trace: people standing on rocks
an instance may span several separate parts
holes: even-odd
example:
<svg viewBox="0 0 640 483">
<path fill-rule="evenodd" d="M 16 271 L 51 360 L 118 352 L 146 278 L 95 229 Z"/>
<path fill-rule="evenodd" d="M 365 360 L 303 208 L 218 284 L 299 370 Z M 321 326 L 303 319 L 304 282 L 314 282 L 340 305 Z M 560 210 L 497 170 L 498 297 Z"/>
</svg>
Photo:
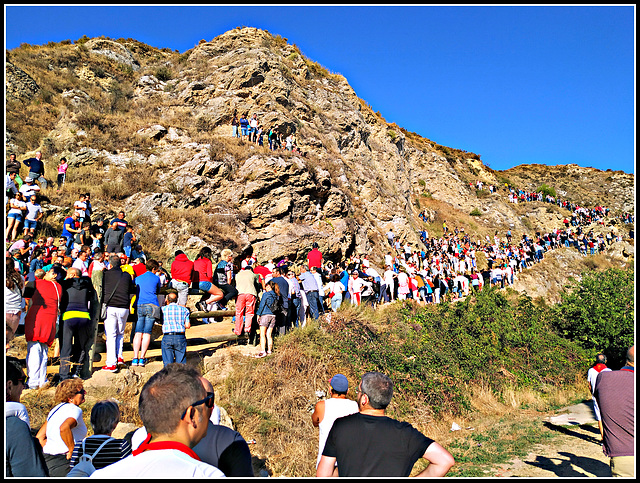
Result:
<svg viewBox="0 0 640 483">
<path fill-rule="evenodd" d="M 189 309 L 178 303 L 178 295 L 175 293 L 169 293 L 166 297 L 166 305 L 162 307 L 163 319 L 163 323 L 162 327 L 163 335 L 161 342 L 162 359 L 165 367 L 169 364 L 174 363 L 186 364 L 186 355 L 187 347 L 186 330 L 191 327 Z"/>
<path fill-rule="evenodd" d="M 243 141 L 247 138 L 248 134 L 249 122 L 246 118 L 246 114 L 242 114 L 239 123 L 241 134 L 241 140 Z"/>
<path fill-rule="evenodd" d="M 66 174 L 69 166 L 66 158 L 62 157 L 59 161 L 57 168 L 57 191 L 60 192 L 62 187 L 66 180 Z"/>
<path fill-rule="evenodd" d="M 272 332 L 276 325 L 276 314 L 279 303 L 280 289 L 278 285 L 273 279 L 265 284 L 265 289 L 260 300 L 258 308 L 256 312 L 258 318 L 260 330 L 260 343 L 261 351 L 256 357 L 264 357 L 272 353 L 273 345 Z"/>
<path fill-rule="evenodd" d="M 66 278 L 62 283 L 62 294 L 60 306 L 60 329 L 62 333 L 60 355 L 60 365 L 59 372 L 60 380 L 76 377 L 80 377 L 83 373 L 82 369 L 88 358 L 93 336 L 93 322 L 98 314 L 97 295 L 89 277 L 83 276 L 80 270 L 76 268 L 68 268 Z"/>
<path fill-rule="evenodd" d="M 38 203 L 36 195 L 32 195 L 26 203 L 26 211 L 24 225 L 24 234 L 30 234 L 33 238 L 37 230 L 38 224 L 44 215 L 41 205 Z"/>
<path fill-rule="evenodd" d="M 259 280 L 258 275 L 253 272 L 253 266 L 249 263 L 236 275 L 236 288 L 238 292 L 236 302 L 235 325 L 233 332 L 240 337 L 244 327 L 244 331 L 248 336 L 251 331 L 258 294 Z"/>
<path fill-rule="evenodd" d="M 16 240 L 20 225 L 23 219 L 27 208 L 21 192 L 17 192 L 13 198 L 9 202 L 9 211 L 7 215 L 7 227 L 6 231 L 7 237 L 5 241 L 8 243 Z"/>
<path fill-rule="evenodd" d="M 42 158 L 42 154 L 40 151 L 36 151 L 35 157 L 24 160 L 23 164 L 30 168 L 27 177 L 29 177 L 36 181 L 40 182 L 43 188 L 48 188 L 48 183 L 44 176 L 45 170 L 44 163 L 41 158 Z"/>
<path fill-rule="evenodd" d="M 158 293 L 161 288 L 160 276 L 158 276 L 159 268 L 159 263 L 155 260 L 151 259 L 146 262 L 146 271 L 135 278 L 137 311 L 138 318 L 135 327 L 135 335 L 133 341 L 133 357 L 131 365 L 136 366 L 144 367 L 147 361 L 145 357 L 151 341 L 152 330 L 155 323 L 162 319 L 161 310 L 158 300 Z"/>
<path fill-rule="evenodd" d="M 56 324 L 62 293 L 62 289 L 59 283 L 55 281 L 57 273 L 52 269 L 46 273 L 42 279 L 35 279 L 33 287 L 26 288 L 24 297 L 32 300 L 25 318 L 25 338 L 27 342 L 27 369 L 29 384 L 29 389 L 36 389 L 47 385 L 47 374 L 48 350 L 55 340 L 56 332 Z"/>
<path fill-rule="evenodd" d="M 249 122 L 249 131 L 248 129 L 249 137 L 249 141 L 253 143 L 257 143 L 257 137 L 258 127 L 259 123 L 257 118 L 257 114 L 254 113 L 251 118 Z"/>
<path fill-rule="evenodd" d="M 602 371 L 597 375 L 594 395 L 601 413 L 603 429 L 603 449 L 606 456 L 610 457 L 611 476 L 618 477 L 635 477 L 635 378 L 634 374 L 635 358 L 635 344 L 627 351 L 626 365 L 618 371 Z"/>
<path fill-rule="evenodd" d="M 131 296 L 137 292 L 131 275 L 121 269 L 122 261 L 118 255 L 112 255 L 109 259 L 110 269 L 103 271 L 102 293 L 101 300 L 107 306 L 104 322 L 107 354 L 106 359 L 106 364 L 101 370 L 115 373 L 118 369 L 118 365 L 124 365 L 123 352 L 123 342 L 125 325 L 130 312 Z"/>
<path fill-rule="evenodd" d="M 237 116 L 237 111 L 234 109 L 231 122 L 232 130 L 232 137 L 235 138 L 239 137 L 238 128 L 239 122 Z"/>
<path fill-rule="evenodd" d="M 430 477 L 440 477 L 446 475 L 455 462 L 451 454 L 443 447 L 414 428 L 408 423 L 395 420 L 384 415 L 393 395 L 393 383 L 389 377 L 376 371 L 364 374 L 356 392 L 359 412 L 335 420 L 327 438 L 317 469 L 316 476 L 321 477 L 337 476 L 346 477 L 385 477 L 408 477 L 416 461 L 422 458 L 428 461 L 428 467 L 417 476 Z"/>
</svg>

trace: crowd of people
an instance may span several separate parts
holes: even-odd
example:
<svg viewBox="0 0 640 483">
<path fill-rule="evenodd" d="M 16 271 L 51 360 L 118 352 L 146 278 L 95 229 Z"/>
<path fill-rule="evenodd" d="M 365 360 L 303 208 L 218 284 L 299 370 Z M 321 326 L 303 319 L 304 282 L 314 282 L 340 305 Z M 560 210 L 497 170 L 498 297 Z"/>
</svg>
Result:
<svg viewBox="0 0 640 483">
<path fill-rule="evenodd" d="M 337 311 L 343 303 L 372 306 L 411 298 L 422 304 L 454 300 L 487 286 L 511 286 L 518 273 L 543 260 L 546 252 L 561 247 L 573 247 L 586 256 L 606 250 L 620 235 L 596 232 L 593 223 L 603 225 L 610 211 L 603 207 L 589 209 L 547 197 L 543 200 L 572 210 L 563 227 L 515 240 L 511 233 L 475 240 L 461 229 L 450 230 L 445 220 L 442 237 L 430 237 L 425 229 L 419 233 L 422 246 L 410 246 L 388 231 L 389 251 L 384 257 L 384 272 L 378 272 L 365 253 L 335 263 L 324 259 L 317 243 L 313 243 L 304 262 L 292 263 L 286 256 L 276 261 L 260 259 L 251 251 L 236 256 L 226 247 L 215 260 L 212 248 L 205 245 L 192 260 L 181 249 L 175 252 L 168 271 L 160 261 L 146 257 L 134 229 L 121 210 L 105 227 L 105 217 L 94 214 L 89 193 L 80 193 L 57 238 L 38 236 L 42 210 L 38 203 L 39 190 L 47 188 L 40 153 L 25 162 L 30 172 L 21 184 L 15 164 L 7 174 L 7 195 L 11 195 L 7 225 L 5 309 L 7 348 L 22 324 L 27 343 L 26 378 L 21 367 L 7 375 L 7 400 L 14 402 L 16 420 L 6 421 L 26 450 L 8 452 L 9 471 L 16 476 L 64 476 L 71 471 L 84 471 L 88 453 L 97 477 L 140 473 L 140 462 L 156 466 L 161 476 L 248 476 L 252 472 L 247 445 L 239 434 L 210 428 L 214 405 L 211 384 L 186 365 L 187 332 L 194 320 L 218 324 L 233 306 L 235 335 L 247 334 L 260 347 L 259 358 L 273 354 L 273 338 L 324 314 Z M 391 397 L 392 382 L 384 374 L 367 373 L 359 384 L 356 405 L 333 427 L 327 425 L 341 414 L 330 399 L 345 397 L 348 385 L 344 376 L 332 378 L 331 397 L 315 410 L 311 421 L 321 429 L 317 476 L 408 475 L 415 461 L 422 457 L 429 461 L 425 476 L 444 476 L 454 462 L 447 450 L 406 424 L 382 418 Z M 107 356 L 103 371 L 116 372 L 128 363 L 123 358 L 125 323 L 131 322 L 132 366 L 144 366 L 154 325 L 162 326 L 162 360 L 165 366 L 144 387 L 139 404 L 144 427 L 124 441 L 110 437 L 120 417 L 117 402 L 100 401 L 90 416 L 94 434 L 88 438 L 80 407 L 86 393 L 81 382 L 91 375 L 90 351 L 97 335 L 98 320 L 103 321 Z M 18 400 L 23 388 L 35 389 L 56 385 L 56 404 L 33 440 L 17 420 L 29 424 L 28 415 Z M 246 123 L 238 122 L 238 135 L 260 145 L 261 133 L 256 114 Z M 412 441 L 406 455 L 385 457 L 385 441 Z M 57 376 L 48 380 L 49 349 L 54 343 L 60 364 Z M 366 426 L 376 430 L 366 433 L 377 452 L 357 450 L 354 436 L 360 439 Z M 541 194 L 517 193 L 519 201 L 541 201 Z M 58 189 L 62 187 L 67 167 L 64 159 L 59 168 Z M 194 310 L 188 306 L 188 296 L 195 291 L 200 294 Z M 477 261 L 478 252 L 484 253 L 488 267 L 480 271 Z M 226 460 L 223 441 L 234 447 L 233 458 Z M 633 224 L 633 215 L 625 214 L 619 220 Z M 295 138 L 285 141 L 285 149 L 293 150 Z M 269 148 L 282 148 L 275 135 Z M 168 397 L 161 403 L 154 394 L 156 390 Z M 172 450 L 170 457 L 161 456 L 157 449 Z M 185 408 L 180 419 L 176 408 Z M 19 367 L 15 360 L 6 366 Z"/>
<path fill-rule="evenodd" d="M 241 114 L 239 120 L 237 111 L 233 111 L 231 123 L 232 129 L 232 137 L 260 146 L 265 146 L 265 135 L 268 146 L 271 151 L 284 150 L 302 155 L 306 154 L 299 149 L 295 132 L 288 133 L 283 133 L 280 127 L 276 122 L 272 127 L 266 128 L 261 124 L 256 113 L 252 114 L 248 119 L 248 114 Z"/>
</svg>

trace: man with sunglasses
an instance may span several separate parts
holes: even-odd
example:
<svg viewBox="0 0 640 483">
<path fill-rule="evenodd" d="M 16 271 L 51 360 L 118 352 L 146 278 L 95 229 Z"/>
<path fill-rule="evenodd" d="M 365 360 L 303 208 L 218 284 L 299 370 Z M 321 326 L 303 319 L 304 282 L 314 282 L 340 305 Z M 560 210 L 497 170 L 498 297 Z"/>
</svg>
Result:
<svg viewBox="0 0 640 483">
<path fill-rule="evenodd" d="M 389 376 L 376 372 L 367 372 L 363 376 L 356 393 L 359 412 L 336 420 L 329 433 L 317 470 L 316 477 L 341 476 L 351 477 L 374 476 L 395 476 L 408 477 L 416 461 L 422 457 L 429 462 L 428 467 L 416 476 L 431 477 L 444 476 L 455 462 L 452 456 L 447 450 L 431 439 L 425 436 L 408 423 L 395 420 L 385 416 L 385 411 L 393 396 L 393 384 Z M 337 471 L 333 470 L 337 461 Z"/>
<path fill-rule="evenodd" d="M 224 473 L 217 468 L 202 461 L 192 449 L 206 436 L 209 420 L 209 406 L 213 408 L 213 393 L 207 394 L 200 380 L 200 374 L 194 368 L 181 364 L 170 364 L 152 376 L 142 389 L 139 401 L 139 413 L 148 435 L 142 444 L 135 449 L 131 455 L 120 461 L 94 472 L 91 478 L 112 478 L 121 479 L 123 474 L 128 478 L 191 478 L 224 477 Z"/>
</svg>

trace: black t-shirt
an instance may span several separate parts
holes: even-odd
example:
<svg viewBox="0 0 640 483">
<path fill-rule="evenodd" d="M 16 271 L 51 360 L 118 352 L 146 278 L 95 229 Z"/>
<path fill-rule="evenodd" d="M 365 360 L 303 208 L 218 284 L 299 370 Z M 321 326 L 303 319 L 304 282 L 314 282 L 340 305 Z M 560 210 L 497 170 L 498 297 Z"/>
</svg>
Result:
<svg viewBox="0 0 640 483">
<path fill-rule="evenodd" d="M 323 451 L 323 455 L 336 458 L 340 476 L 351 477 L 376 476 L 395 476 L 408 477 L 416 461 L 423 456 L 433 440 L 425 436 L 408 423 L 399 421 L 383 416 L 373 416 L 357 413 L 339 419 L 335 421 L 329 434 Z"/>
</svg>

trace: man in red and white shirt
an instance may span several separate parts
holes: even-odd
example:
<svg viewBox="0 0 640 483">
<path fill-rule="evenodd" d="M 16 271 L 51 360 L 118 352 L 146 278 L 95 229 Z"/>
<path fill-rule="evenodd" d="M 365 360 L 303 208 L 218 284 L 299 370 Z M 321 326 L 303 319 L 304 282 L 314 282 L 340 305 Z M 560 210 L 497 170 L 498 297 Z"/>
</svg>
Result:
<svg viewBox="0 0 640 483">
<path fill-rule="evenodd" d="M 212 408 L 214 404 L 214 394 L 206 392 L 199 379 L 200 375 L 194 368 L 181 364 L 169 364 L 150 378 L 143 388 L 139 400 L 139 413 L 148 435 L 144 442 L 127 457 L 120 461 L 94 472 L 91 478 L 102 478 L 121 479 L 123 474 L 128 478 L 198 478 L 225 477 L 224 473 L 217 468 L 202 461 L 193 450 L 197 443 L 205 437 L 209 421 L 208 407 Z"/>
</svg>

